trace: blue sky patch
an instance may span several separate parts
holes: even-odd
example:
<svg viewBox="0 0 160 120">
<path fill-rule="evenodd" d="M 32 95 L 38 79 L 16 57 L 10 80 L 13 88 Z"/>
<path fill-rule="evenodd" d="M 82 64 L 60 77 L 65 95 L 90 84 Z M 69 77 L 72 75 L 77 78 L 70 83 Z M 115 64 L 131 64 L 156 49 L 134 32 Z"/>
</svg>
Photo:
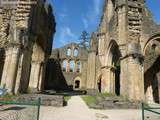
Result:
<svg viewBox="0 0 160 120">
<path fill-rule="evenodd" d="M 99 22 L 102 12 L 104 0 L 49 0 L 50 2 L 54 7 L 54 13 L 56 20 L 57 25 L 56 28 L 56 32 L 54 37 L 53 46 L 55 48 L 57 48 L 69 43 L 74 42 L 80 42 L 80 38 L 82 31 L 86 30 L 89 34 L 90 33 L 96 30 L 99 24 Z M 160 23 L 160 0 L 146 0 L 146 4 L 147 6 L 151 11 L 153 15 L 154 20 L 158 23 Z"/>
</svg>

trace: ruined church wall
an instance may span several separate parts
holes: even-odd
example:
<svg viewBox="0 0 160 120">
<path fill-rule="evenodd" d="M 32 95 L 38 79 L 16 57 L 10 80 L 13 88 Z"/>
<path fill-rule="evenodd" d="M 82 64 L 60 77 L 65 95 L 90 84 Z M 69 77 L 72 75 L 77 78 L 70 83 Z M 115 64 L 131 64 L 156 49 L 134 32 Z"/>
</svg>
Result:
<svg viewBox="0 0 160 120">
<path fill-rule="evenodd" d="M 40 47 L 43 47 L 44 58 L 45 58 L 43 61 L 48 58 L 45 56 L 49 56 L 51 49 L 52 45 L 47 45 L 51 43 L 52 43 L 52 31 L 55 32 L 55 24 L 54 17 L 52 14 L 51 6 L 47 5 L 44 1 L 37 0 L 39 1 L 32 1 L 31 3 L 27 1 L 20 1 L 16 4 L 13 5 L 9 4 L 1 4 L 1 19 L 2 17 L 1 26 L 1 48 L 5 48 L 7 54 L 6 55 L 5 60 L 2 77 L 1 84 L 1 86 L 6 86 L 9 92 L 17 93 L 18 92 L 27 92 L 29 82 L 32 84 L 31 85 L 30 87 L 33 87 L 32 80 L 28 80 L 30 79 L 30 71 L 32 66 L 31 61 L 33 60 L 32 55 L 34 51 L 33 52 L 33 47 L 36 42 L 38 42 Z M 42 41 L 37 41 L 37 39 L 40 34 L 44 38 L 42 44 Z M 38 80 L 37 79 L 36 84 L 39 84 L 40 87 L 41 86 Z M 36 75 L 41 76 L 42 72 Z M 45 25 L 43 24 L 47 21 L 45 20 L 49 21 Z M 40 17 L 36 15 L 41 14 Z M 43 33 L 43 26 L 45 30 Z M 13 65 L 9 65 L 10 62 Z M 37 85 L 35 88 L 37 89 Z M 9 12 L 9 14 L 6 13 Z M 12 52 L 9 51 L 11 50 Z M 38 69 L 40 68 L 35 68 Z"/>
<path fill-rule="evenodd" d="M 144 98 L 144 90 L 143 69 L 143 65 L 142 63 L 144 46 L 145 46 L 149 38 L 155 34 L 157 34 L 159 30 L 159 26 L 158 26 L 153 22 L 151 17 L 146 14 L 148 14 L 145 7 L 144 2 L 143 0 L 141 2 L 140 0 L 136 1 L 128 0 L 127 2 L 125 1 L 114 1 L 114 3 L 109 2 L 105 4 L 103 14 L 99 28 L 98 32 L 100 32 L 100 34 L 104 34 L 104 36 L 103 37 L 99 37 L 99 47 L 98 49 L 99 53 L 99 58 L 101 63 L 102 83 L 102 88 L 103 92 L 112 92 L 114 87 L 111 83 L 115 83 L 111 80 L 113 80 L 114 74 L 112 76 L 111 73 L 115 73 L 111 70 L 115 67 L 109 65 L 112 60 L 113 55 L 109 52 L 112 47 L 112 41 L 116 41 L 114 42 L 119 46 L 117 47 L 119 50 L 121 55 L 119 59 L 120 59 L 121 74 L 120 75 L 120 85 L 121 83 L 120 89 L 121 95 L 125 96 L 130 99 L 143 100 Z M 151 28 L 147 28 L 148 23 L 150 27 Z M 113 11 L 113 7 L 114 5 L 115 9 Z M 108 11 L 106 10 L 111 9 Z M 110 12 L 112 11 L 113 13 Z M 109 19 L 107 18 L 110 17 Z"/>
</svg>

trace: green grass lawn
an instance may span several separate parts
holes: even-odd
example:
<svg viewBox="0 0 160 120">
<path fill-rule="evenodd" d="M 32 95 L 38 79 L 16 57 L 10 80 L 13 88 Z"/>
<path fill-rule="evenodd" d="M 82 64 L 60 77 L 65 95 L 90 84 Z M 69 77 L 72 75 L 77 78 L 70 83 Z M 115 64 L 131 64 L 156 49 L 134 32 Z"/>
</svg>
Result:
<svg viewBox="0 0 160 120">
<path fill-rule="evenodd" d="M 71 98 L 71 96 L 64 96 L 64 101 L 68 102 Z"/>
<path fill-rule="evenodd" d="M 85 95 L 80 97 L 85 101 L 87 105 L 94 104 L 96 104 L 96 96 L 93 96 Z"/>
<path fill-rule="evenodd" d="M 87 105 L 94 104 L 96 104 L 97 99 L 95 98 L 100 97 L 106 97 L 115 96 L 113 94 L 107 93 L 97 93 L 95 96 L 91 95 L 84 95 L 80 97 L 85 101 Z"/>
</svg>

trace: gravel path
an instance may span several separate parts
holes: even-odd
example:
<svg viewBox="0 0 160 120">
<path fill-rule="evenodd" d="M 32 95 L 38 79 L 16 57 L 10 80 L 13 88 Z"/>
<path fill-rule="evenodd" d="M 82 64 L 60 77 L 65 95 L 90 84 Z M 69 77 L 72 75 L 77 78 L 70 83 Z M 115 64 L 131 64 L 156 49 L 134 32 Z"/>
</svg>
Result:
<svg viewBox="0 0 160 120">
<path fill-rule="evenodd" d="M 60 108 L 47 107 L 43 107 L 41 110 L 41 114 L 40 118 L 42 118 L 39 120 L 95 120 L 95 116 L 94 112 L 91 111 L 86 105 L 82 99 L 78 96 L 74 96 L 68 101 L 68 105 L 66 107 Z"/>
<path fill-rule="evenodd" d="M 48 107 L 41 107 L 41 109 L 40 120 L 141 120 L 141 111 L 139 110 L 95 110 L 89 109 L 82 99 L 78 96 L 73 96 L 69 101 L 67 106 L 65 107 L 60 108 Z"/>
</svg>

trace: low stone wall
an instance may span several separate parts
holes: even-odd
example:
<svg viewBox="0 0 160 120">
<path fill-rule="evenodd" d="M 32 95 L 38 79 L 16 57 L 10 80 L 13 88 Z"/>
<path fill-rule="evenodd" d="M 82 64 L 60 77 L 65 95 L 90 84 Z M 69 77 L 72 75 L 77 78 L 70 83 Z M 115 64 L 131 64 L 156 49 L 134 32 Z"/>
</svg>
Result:
<svg viewBox="0 0 160 120">
<path fill-rule="evenodd" d="M 95 103 L 88 104 L 89 107 L 95 109 L 141 109 L 141 102 L 135 101 L 129 101 L 121 97 L 116 96 L 112 96 L 108 97 L 97 96 L 95 102 Z"/>
<path fill-rule="evenodd" d="M 37 98 L 41 98 L 41 105 L 47 106 L 62 107 L 64 104 L 64 97 L 61 95 L 51 95 L 37 94 L 24 94 L 26 95 L 22 95 L 17 98 L 18 101 L 27 101 L 25 102 L 30 101 L 34 101 L 39 99 Z"/>
</svg>

